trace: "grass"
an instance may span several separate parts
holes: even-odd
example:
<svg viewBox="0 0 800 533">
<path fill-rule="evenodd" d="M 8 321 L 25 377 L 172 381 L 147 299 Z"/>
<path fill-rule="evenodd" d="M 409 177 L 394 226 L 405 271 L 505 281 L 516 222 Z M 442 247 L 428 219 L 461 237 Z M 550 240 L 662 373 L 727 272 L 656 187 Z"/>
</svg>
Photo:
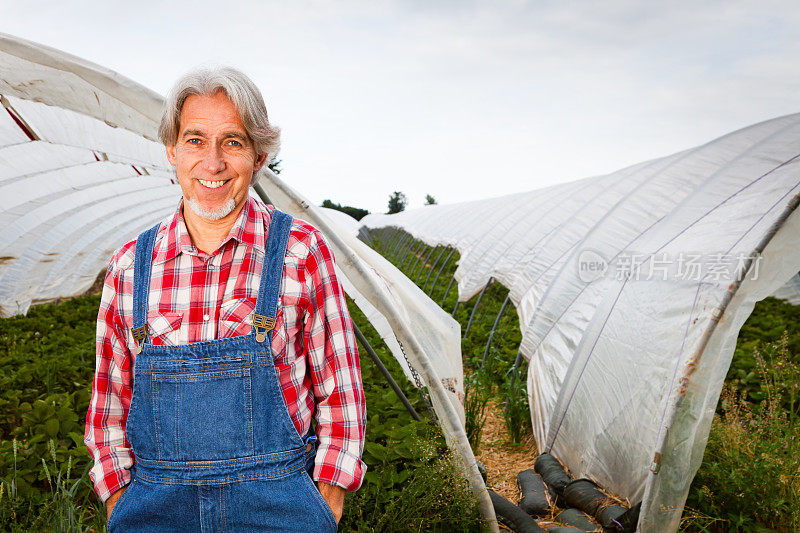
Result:
<svg viewBox="0 0 800 533">
<path fill-rule="evenodd" d="M 732 382 L 725 385 L 716 417 L 711 430 L 702 465 L 693 483 L 687 505 L 703 514 L 720 518 L 707 526 L 696 526 L 694 530 L 710 531 L 725 528 L 741 531 L 800 531 L 800 416 L 797 403 L 800 380 L 800 357 L 788 349 L 788 332 L 776 342 L 755 344 L 752 348 L 759 379 L 761 401 L 751 401 L 752 394 Z"/>
</svg>

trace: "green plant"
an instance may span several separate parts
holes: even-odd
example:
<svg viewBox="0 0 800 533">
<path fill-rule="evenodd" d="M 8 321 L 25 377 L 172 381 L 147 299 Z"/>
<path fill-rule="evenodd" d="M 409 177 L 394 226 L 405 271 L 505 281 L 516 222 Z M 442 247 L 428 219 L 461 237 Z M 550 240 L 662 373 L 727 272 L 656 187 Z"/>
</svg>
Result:
<svg viewBox="0 0 800 533">
<path fill-rule="evenodd" d="M 435 437 L 422 435 L 411 439 L 408 451 L 413 455 L 414 468 L 404 470 L 406 475 L 398 474 L 391 466 L 391 448 L 372 447 L 370 455 L 376 454 L 382 458 L 380 465 L 360 490 L 349 498 L 339 529 L 343 531 L 379 531 L 384 532 L 429 531 L 465 532 L 482 531 L 486 528 L 481 521 L 477 502 L 461 474 L 450 452 L 444 449 Z"/>
<path fill-rule="evenodd" d="M 485 411 L 489 398 L 484 389 L 480 387 L 477 381 L 477 374 L 473 374 L 465 379 L 465 393 L 463 402 L 465 414 L 465 429 L 468 440 L 473 450 L 477 452 L 479 448 L 482 433 L 486 419 L 486 415 Z"/>
<path fill-rule="evenodd" d="M 754 311 L 741 329 L 717 417 L 712 427 L 705 458 L 691 489 L 682 527 L 686 531 L 720 531 L 728 529 L 760 531 L 769 526 L 781 531 L 800 530 L 797 515 L 800 511 L 797 483 L 800 476 L 797 465 L 799 454 L 798 418 L 800 413 L 800 308 L 773 297 L 756 303 Z M 504 418 L 512 441 L 520 443 L 531 430 L 524 376 L 519 375 L 515 387 L 510 384 L 513 362 L 522 337 L 516 314 L 506 311 L 499 323 L 484 363 L 484 353 L 493 322 L 507 293 L 500 284 L 494 284 L 485 293 L 469 331 L 461 341 L 465 372 L 465 406 L 467 430 L 472 445 L 477 448 L 480 436 L 475 435 L 481 398 L 496 398 L 504 407 Z M 457 252 L 443 270 L 430 296 L 450 313 L 456 307 L 457 291 L 453 289 L 445 295 L 446 288 L 455 272 L 459 257 Z M 409 276 L 418 256 L 425 257 L 430 248 L 419 250 L 416 242 L 391 260 Z M 477 298 L 459 304 L 454 316 L 464 330 Z M 424 283 L 427 273 L 421 276 L 419 263 L 412 278 Z"/>
<path fill-rule="evenodd" d="M 0 505 L 0 531 L 104 531 L 105 511 L 95 496 L 87 472 L 93 462 L 82 441 L 84 418 L 89 402 L 94 366 L 94 332 L 99 296 L 87 296 L 63 302 L 32 307 L 28 316 L 0 320 Z M 374 531 L 376 523 L 385 524 L 385 530 L 408 531 L 423 529 L 445 531 L 479 531 L 482 527 L 474 496 L 465 489 L 451 463 L 443 436 L 430 420 L 415 422 L 368 357 L 361 360 L 368 409 L 367 436 L 364 459 L 369 468 L 361 490 L 350 497 L 340 531 Z M 427 412 L 420 392 L 403 377 L 402 369 L 352 301 L 349 310 L 419 413 Z"/>
<path fill-rule="evenodd" d="M 386 386 L 384 378 L 369 358 L 361 357 L 361 369 L 368 410 L 367 437 L 362 458 L 368 468 L 362 487 L 354 494 L 349 494 L 339 531 L 480 531 L 483 527 L 476 500 L 457 471 L 441 433 L 431 420 L 414 421 L 394 392 Z M 378 334 L 352 301 L 347 300 L 351 316 L 420 415 L 428 413 L 421 394 L 405 377 L 399 364 L 390 353 Z M 362 346 L 359 353 L 367 354 Z"/>
<path fill-rule="evenodd" d="M 688 505 L 709 515 L 723 517 L 734 529 L 746 531 L 757 531 L 764 526 L 785 531 L 800 529 L 800 445 L 800 420 L 795 409 L 797 398 L 798 371 L 797 356 L 788 350 L 788 335 L 784 334 L 777 342 L 753 345 L 753 356 L 760 379 L 761 402 L 749 401 L 752 395 L 731 384 L 726 385 L 721 396 L 720 411 L 712 426 L 703 462 L 690 491 Z"/>
<path fill-rule="evenodd" d="M 509 376 L 503 389 L 505 394 L 504 416 L 504 420 L 513 444 L 518 444 L 523 441 L 523 437 L 532 433 L 532 430 L 526 385 L 517 381 L 516 384 L 512 384 Z"/>
<path fill-rule="evenodd" d="M 105 524 L 105 511 L 101 504 L 88 504 L 80 498 L 79 489 L 82 484 L 91 488 L 88 475 L 92 463 L 87 464 L 81 476 L 73 481 L 71 477 L 73 465 L 72 456 L 68 457 L 66 466 L 58 464 L 54 442 L 51 438 L 49 442 L 49 448 L 52 470 L 45 459 L 41 459 L 43 468 L 50 490 L 49 498 L 39 516 L 42 521 L 52 527 L 52 531 L 65 532 L 100 530 Z"/>
<path fill-rule="evenodd" d="M 39 530 L 58 530 L 63 522 L 68 524 L 69 507 L 73 506 L 73 530 L 87 522 L 99 503 L 86 476 L 76 486 L 74 481 L 63 491 L 51 482 L 60 478 L 50 462 L 46 472 L 42 467 L 42 458 L 55 458 L 60 466 L 70 465 L 72 471 L 85 471 L 93 461 L 82 441 L 85 415 L 89 404 L 94 366 L 95 321 L 99 304 L 99 295 L 92 295 L 52 304 L 34 306 L 27 315 L 0 320 L 0 476 L 5 497 L 0 500 L 0 530 L 18 531 Z M 48 483 L 48 472 L 54 475 Z M 63 473 L 60 480 L 66 483 Z"/>
</svg>

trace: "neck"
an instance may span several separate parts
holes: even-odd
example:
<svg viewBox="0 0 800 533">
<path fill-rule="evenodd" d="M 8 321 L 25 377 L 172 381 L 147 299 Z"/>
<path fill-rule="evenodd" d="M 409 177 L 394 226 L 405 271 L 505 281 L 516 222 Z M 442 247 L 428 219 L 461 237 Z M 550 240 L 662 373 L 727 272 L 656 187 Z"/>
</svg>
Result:
<svg viewBox="0 0 800 533">
<path fill-rule="evenodd" d="M 184 199 L 182 208 L 184 220 L 191 239 L 196 248 L 200 251 L 210 255 L 216 251 L 230 232 L 244 206 L 244 202 L 236 207 L 233 211 L 223 218 L 218 220 L 209 220 L 201 217 L 195 213 Z"/>
</svg>

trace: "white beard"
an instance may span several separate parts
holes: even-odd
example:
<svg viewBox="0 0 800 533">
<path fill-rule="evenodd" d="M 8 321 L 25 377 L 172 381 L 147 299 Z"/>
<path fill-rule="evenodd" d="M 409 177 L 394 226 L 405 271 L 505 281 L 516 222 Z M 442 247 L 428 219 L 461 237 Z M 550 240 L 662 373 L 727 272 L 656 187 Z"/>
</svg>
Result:
<svg viewBox="0 0 800 533">
<path fill-rule="evenodd" d="M 225 204 L 214 210 L 209 210 L 202 207 L 199 204 L 194 198 L 188 200 L 188 203 L 194 213 L 204 219 L 212 221 L 220 220 L 232 212 L 235 208 L 235 203 L 232 197 Z"/>
</svg>

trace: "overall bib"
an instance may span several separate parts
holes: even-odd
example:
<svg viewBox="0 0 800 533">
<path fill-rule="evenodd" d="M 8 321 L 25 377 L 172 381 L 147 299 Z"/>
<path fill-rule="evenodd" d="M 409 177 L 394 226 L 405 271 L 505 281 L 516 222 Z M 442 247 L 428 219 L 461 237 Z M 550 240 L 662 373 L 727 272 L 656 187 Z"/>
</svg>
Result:
<svg viewBox="0 0 800 533">
<path fill-rule="evenodd" d="M 285 255 L 292 217 L 275 210 L 270 224 L 251 334 L 177 346 L 155 345 L 147 341 L 146 320 L 152 259 L 157 226 L 137 238 L 134 278 L 134 336 L 140 351 L 135 357 L 133 395 L 125 431 L 135 457 L 131 482 L 116 504 L 108 522 L 108 532 L 200 531 L 205 532 L 235 532 L 239 531 L 332 532 L 337 530 L 334 516 L 309 476 L 316 452 L 313 431 L 301 439 L 290 419 L 275 369 L 271 346 Z"/>
</svg>

